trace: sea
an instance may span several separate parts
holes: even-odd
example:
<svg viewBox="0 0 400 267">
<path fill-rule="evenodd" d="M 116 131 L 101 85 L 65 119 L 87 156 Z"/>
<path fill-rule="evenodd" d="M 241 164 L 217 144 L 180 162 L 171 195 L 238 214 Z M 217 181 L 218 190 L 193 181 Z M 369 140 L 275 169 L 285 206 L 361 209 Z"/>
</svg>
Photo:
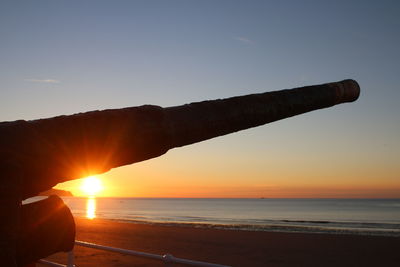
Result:
<svg viewBox="0 0 400 267">
<path fill-rule="evenodd" d="M 400 237 L 400 199 L 242 199 L 156 198 L 100 198 L 62 197 L 65 203 L 76 217 L 85 217 L 91 219 L 98 218 L 135 223 L 205 228 L 214 228 L 232 230 L 267 231 L 337 234 L 375 235 Z M 35 197 L 25 202 L 35 201 L 44 197 Z"/>
</svg>

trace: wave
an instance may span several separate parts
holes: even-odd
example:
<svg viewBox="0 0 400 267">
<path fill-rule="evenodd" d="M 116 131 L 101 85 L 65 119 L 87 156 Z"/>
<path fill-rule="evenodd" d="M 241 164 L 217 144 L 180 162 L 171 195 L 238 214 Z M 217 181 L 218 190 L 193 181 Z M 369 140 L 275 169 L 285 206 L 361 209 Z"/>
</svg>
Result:
<svg viewBox="0 0 400 267">
<path fill-rule="evenodd" d="M 135 220 L 113 219 L 108 219 L 111 220 L 132 223 L 177 227 L 187 227 L 209 229 L 237 230 L 242 231 L 264 231 L 277 232 L 300 233 L 336 234 L 362 235 L 373 236 L 381 236 L 400 237 L 400 231 L 398 230 L 380 229 L 376 228 L 372 229 L 348 228 L 334 228 L 314 227 L 286 225 L 259 225 L 237 224 L 218 224 L 202 223 L 178 222 L 159 222 L 143 220 Z"/>
<path fill-rule="evenodd" d="M 178 227 L 186 227 L 210 229 L 238 230 L 243 231 L 259 231 L 308 233 L 329 234 L 347 234 L 356 235 L 379 236 L 383 236 L 400 237 L 400 224 L 376 223 L 352 222 L 318 221 L 294 220 L 264 220 L 260 220 L 256 223 L 241 223 L 227 222 L 227 220 L 217 220 L 209 218 L 190 216 L 184 216 L 173 218 L 164 218 L 162 217 L 154 218 L 146 216 L 121 216 L 117 217 L 110 214 L 98 214 L 96 218 L 122 222 L 144 224 L 165 226 Z M 84 213 L 74 215 L 78 217 L 85 217 Z"/>
</svg>

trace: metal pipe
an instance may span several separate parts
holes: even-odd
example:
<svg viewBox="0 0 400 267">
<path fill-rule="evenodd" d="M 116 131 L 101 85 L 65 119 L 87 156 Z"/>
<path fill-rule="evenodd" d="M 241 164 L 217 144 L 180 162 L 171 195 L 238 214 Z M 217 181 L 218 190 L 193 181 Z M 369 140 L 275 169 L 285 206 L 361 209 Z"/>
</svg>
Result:
<svg viewBox="0 0 400 267">
<path fill-rule="evenodd" d="M 107 251 L 119 253 L 126 255 L 141 257 L 162 261 L 166 263 L 177 263 L 195 266 L 202 267 L 229 267 L 231 266 L 210 263 L 204 262 L 185 259 L 175 257 L 169 254 L 164 255 L 160 255 L 149 253 L 136 251 L 106 246 L 96 244 L 88 242 L 80 241 L 75 241 L 75 244 L 81 246 L 102 250 Z"/>
<path fill-rule="evenodd" d="M 38 261 L 39 263 L 54 267 L 69 267 L 69 266 L 62 264 L 57 263 L 42 259 Z"/>
</svg>

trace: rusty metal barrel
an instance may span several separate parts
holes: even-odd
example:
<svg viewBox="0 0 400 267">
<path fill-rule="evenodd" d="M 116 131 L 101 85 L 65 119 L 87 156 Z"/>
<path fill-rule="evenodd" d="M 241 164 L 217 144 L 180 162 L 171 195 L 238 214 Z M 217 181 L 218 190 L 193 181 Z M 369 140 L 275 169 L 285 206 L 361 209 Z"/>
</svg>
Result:
<svg viewBox="0 0 400 267">
<path fill-rule="evenodd" d="M 344 81 L 271 92 L 201 102 L 166 108 L 152 105 L 90 112 L 38 120 L 6 122 L 0 123 L 0 162 L 11 161 L 19 166 L 24 175 L 23 179 L 22 198 L 27 198 L 50 188 L 58 183 L 108 171 L 109 169 L 157 157 L 165 153 L 170 149 L 195 143 L 219 136 L 261 125 L 314 110 L 329 107 L 342 103 L 355 101 L 359 95 L 359 85 L 353 79 Z"/>
</svg>

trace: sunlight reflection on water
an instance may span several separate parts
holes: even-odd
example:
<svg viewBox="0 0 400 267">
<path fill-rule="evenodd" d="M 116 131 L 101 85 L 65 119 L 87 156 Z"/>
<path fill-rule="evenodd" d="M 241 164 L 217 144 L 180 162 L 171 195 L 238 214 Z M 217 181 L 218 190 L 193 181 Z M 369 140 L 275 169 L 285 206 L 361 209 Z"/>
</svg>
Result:
<svg viewBox="0 0 400 267">
<path fill-rule="evenodd" d="M 96 216 L 96 198 L 94 197 L 89 197 L 88 199 L 87 197 L 86 208 L 86 217 L 90 219 L 94 219 Z"/>
</svg>

